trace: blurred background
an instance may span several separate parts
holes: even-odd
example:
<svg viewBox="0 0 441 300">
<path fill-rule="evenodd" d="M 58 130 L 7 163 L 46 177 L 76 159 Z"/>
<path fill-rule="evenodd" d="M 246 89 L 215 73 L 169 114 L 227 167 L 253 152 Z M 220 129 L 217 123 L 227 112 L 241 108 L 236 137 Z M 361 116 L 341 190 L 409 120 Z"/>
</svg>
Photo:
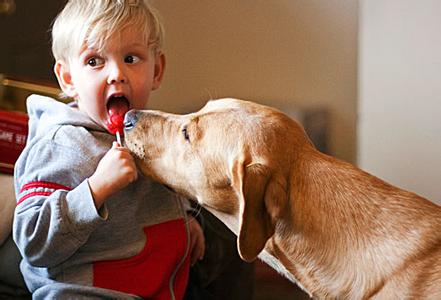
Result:
<svg viewBox="0 0 441 300">
<path fill-rule="evenodd" d="M 437 0 L 245 0 L 199 1 L 153 0 L 153 4 L 160 12 L 165 26 L 167 67 L 162 87 L 153 94 L 148 107 L 178 113 L 185 113 L 198 110 L 211 98 L 234 97 L 254 101 L 279 108 L 294 117 L 305 119 L 310 111 L 326 111 L 314 124 L 325 120 L 324 151 L 351 163 L 395 185 L 411 190 L 441 205 L 441 57 L 441 1 Z M 57 86 L 52 71 L 53 61 L 50 50 L 50 24 L 65 1 L 51 0 L 28 1 L 22 0 L 0 0 L 0 73 L 6 78 L 13 78 L 53 86 Z M 283 291 L 284 295 L 293 295 L 289 284 L 287 293 L 281 280 L 278 287 L 259 285 L 265 299 L 276 299 L 277 291 Z M 261 272 L 268 282 L 277 277 L 263 266 Z M 8 107 L 7 101 L 0 90 L 0 106 Z"/>
</svg>

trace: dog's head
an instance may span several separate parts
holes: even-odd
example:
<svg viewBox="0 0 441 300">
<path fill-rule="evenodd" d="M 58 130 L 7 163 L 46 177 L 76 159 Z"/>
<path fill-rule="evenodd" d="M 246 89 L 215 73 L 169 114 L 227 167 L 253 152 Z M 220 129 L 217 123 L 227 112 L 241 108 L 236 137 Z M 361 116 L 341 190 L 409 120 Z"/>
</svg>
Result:
<svg viewBox="0 0 441 300">
<path fill-rule="evenodd" d="M 291 168 L 300 147 L 311 147 L 311 143 L 297 123 L 279 111 L 256 103 L 232 99 L 221 99 L 208 102 L 199 112 L 183 115 L 177 115 L 156 111 L 130 111 L 125 116 L 125 143 L 134 155 L 141 171 L 159 182 L 192 199 L 197 200 L 200 204 L 237 217 L 239 221 L 238 236 L 238 249 L 242 258 L 247 261 L 255 259 L 274 232 L 275 220 L 288 211 L 288 183 Z"/>
</svg>

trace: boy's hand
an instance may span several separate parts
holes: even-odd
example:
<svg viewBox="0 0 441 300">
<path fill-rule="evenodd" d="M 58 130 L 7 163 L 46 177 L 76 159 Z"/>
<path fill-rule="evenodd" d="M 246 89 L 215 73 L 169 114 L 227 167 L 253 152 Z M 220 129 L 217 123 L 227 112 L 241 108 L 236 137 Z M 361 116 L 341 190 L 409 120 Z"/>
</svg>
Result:
<svg viewBox="0 0 441 300">
<path fill-rule="evenodd" d="M 202 260 L 205 252 L 205 239 L 202 228 L 201 227 L 197 220 L 192 217 L 189 217 L 189 221 L 190 241 L 190 256 L 191 254 L 190 262 L 192 266 L 198 261 L 196 260 Z"/>
<path fill-rule="evenodd" d="M 112 148 L 108 151 L 100 161 L 94 174 L 88 180 L 96 208 L 99 209 L 108 197 L 126 186 L 130 183 L 136 180 L 138 175 L 136 166 L 133 158 L 128 149 L 119 145 L 115 142 L 113 142 Z"/>
</svg>

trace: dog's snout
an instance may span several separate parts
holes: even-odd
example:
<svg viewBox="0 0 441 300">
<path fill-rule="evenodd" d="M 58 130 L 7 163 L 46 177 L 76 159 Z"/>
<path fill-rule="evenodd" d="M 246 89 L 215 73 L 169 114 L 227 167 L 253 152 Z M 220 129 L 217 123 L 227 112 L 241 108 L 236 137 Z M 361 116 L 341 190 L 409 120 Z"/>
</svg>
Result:
<svg viewBox="0 0 441 300">
<path fill-rule="evenodd" d="M 129 131 L 134 128 L 138 120 L 138 111 L 136 110 L 131 110 L 125 114 L 124 123 L 124 130 L 125 132 Z"/>
</svg>

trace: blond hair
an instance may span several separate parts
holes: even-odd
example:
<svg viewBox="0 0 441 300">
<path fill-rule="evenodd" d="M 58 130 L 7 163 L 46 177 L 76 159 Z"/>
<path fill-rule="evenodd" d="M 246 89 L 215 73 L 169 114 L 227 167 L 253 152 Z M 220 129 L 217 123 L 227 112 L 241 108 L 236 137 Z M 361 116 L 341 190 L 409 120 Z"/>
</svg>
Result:
<svg viewBox="0 0 441 300">
<path fill-rule="evenodd" d="M 55 19 L 52 29 L 52 50 L 55 60 L 62 60 L 66 61 L 74 55 L 78 54 L 83 46 L 93 47 L 100 50 L 104 48 L 109 37 L 129 26 L 133 26 L 139 29 L 144 36 L 146 45 L 155 53 L 162 51 L 163 41 L 163 28 L 156 10 L 145 0 L 69 0 L 64 8 Z"/>
</svg>

